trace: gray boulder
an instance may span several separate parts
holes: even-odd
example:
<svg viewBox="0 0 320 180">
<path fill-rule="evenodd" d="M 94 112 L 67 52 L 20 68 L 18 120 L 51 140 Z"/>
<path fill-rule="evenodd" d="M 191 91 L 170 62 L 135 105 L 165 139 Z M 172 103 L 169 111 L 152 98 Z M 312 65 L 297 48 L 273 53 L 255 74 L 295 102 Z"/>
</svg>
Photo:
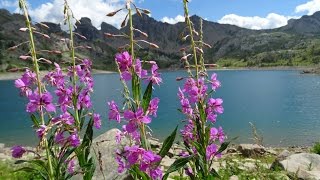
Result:
<svg viewBox="0 0 320 180">
<path fill-rule="evenodd" d="M 120 145 L 116 143 L 115 138 L 116 135 L 119 130 L 117 129 L 112 129 L 102 134 L 93 140 L 93 144 L 92 145 L 94 153 L 97 154 L 98 158 L 96 162 L 97 162 L 96 169 L 93 179 L 99 180 L 101 179 L 105 179 L 110 180 L 108 179 L 116 180 L 131 179 L 129 175 L 125 172 L 121 174 L 118 174 L 118 165 L 116 161 L 115 160 L 115 153 L 116 149 L 124 147 L 125 145 L 129 143 L 128 139 L 122 139 L 121 143 Z M 105 176 L 105 178 L 102 177 Z"/>
<path fill-rule="evenodd" d="M 279 161 L 280 168 L 287 171 L 292 174 L 294 174 L 298 176 L 298 178 L 308 180 L 320 180 L 320 155 L 307 153 L 301 153 L 299 154 L 294 154 L 287 157 L 286 159 Z"/>
<path fill-rule="evenodd" d="M 260 145 L 254 144 L 240 144 L 237 148 L 238 151 L 245 157 L 256 157 L 261 156 L 266 153 L 266 151 L 264 147 Z"/>
</svg>

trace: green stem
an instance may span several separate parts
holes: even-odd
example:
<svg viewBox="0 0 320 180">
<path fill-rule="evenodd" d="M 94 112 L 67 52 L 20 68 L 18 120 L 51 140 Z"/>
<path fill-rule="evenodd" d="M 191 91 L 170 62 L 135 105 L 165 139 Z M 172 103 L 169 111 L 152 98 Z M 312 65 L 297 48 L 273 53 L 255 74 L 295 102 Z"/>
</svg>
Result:
<svg viewBox="0 0 320 180">
<path fill-rule="evenodd" d="M 23 0 L 19 0 L 20 5 L 24 12 L 24 15 L 26 19 L 26 24 L 29 31 L 30 44 L 31 48 L 31 54 L 34 67 L 34 70 L 36 74 L 37 85 L 38 89 L 39 96 L 43 95 L 42 94 L 42 88 L 40 78 L 40 74 L 38 62 L 36 54 L 35 44 L 34 41 L 33 32 L 29 18 L 28 12 L 25 1 Z M 48 160 L 49 170 L 49 178 L 52 179 L 53 179 L 54 175 L 53 171 L 52 162 L 49 150 L 47 139 L 44 139 L 44 142 L 46 151 L 46 155 Z M 40 110 L 40 116 L 42 124 L 45 124 L 44 118 L 44 114 L 41 108 Z"/>
<path fill-rule="evenodd" d="M 73 77 L 72 81 L 73 87 L 73 103 L 75 115 L 75 119 L 78 126 L 78 131 L 80 131 L 80 126 L 79 113 L 77 107 L 77 95 L 76 82 L 77 78 L 76 69 L 75 54 L 74 41 L 74 37 L 72 28 L 72 24 L 70 19 L 69 8 L 69 7 L 66 3 L 67 11 L 67 19 L 69 27 L 70 39 L 70 44 L 72 60 L 73 70 Z"/>
<path fill-rule="evenodd" d="M 134 66 L 132 69 L 132 86 L 133 98 L 135 102 L 136 107 L 137 109 L 140 105 L 140 97 L 141 93 L 140 88 L 141 90 L 140 84 L 140 80 L 138 76 L 135 73 Z M 132 61 L 133 64 L 135 64 L 134 40 L 134 36 L 132 10 L 133 9 L 129 8 L 129 18 L 130 42 L 130 46 Z M 142 123 L 140 126 L 140 131 L 141 137 L 145 143 L 144 142 L 145 147 L 144 148 L 148 150 L 149 148 L 148 142 L 146 137 L 145 124 Z"/>
<path fill-rule="evenodd" d="M 184 9 L 186 21 L 187 26 L 188 26 L 190 38 L 191 40 L 191 45 L 193 52 L 194 62 L 196 70 L 196 79 L 198 79 L 199 70 L 198 63 L 197 54 L 194 38 L 193 33 L 193 29 L 191 21 L 189 17 L 188 5 L 186 4 L 188 3 L 187 0 L 183 0 L 184 4 Z"/>
</svg>

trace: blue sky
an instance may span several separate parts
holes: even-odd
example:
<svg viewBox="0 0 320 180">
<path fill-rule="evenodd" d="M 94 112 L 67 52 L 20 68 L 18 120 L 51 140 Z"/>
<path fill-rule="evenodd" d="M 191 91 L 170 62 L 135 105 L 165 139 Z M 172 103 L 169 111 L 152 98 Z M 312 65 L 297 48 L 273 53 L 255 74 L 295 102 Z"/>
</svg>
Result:
<svg viewBox="0 0 320 180">
<path fill-rule="evenodd" d="M 308 15 L 312 14 L 316 11 L 320 10 L 320 0 L 191 0 L 190 5 L 190 14 L 196 14 L 208 20 L 223 23 L 234 24 L 243 27 L 253 29 L 263 29 L 274 28 L 285 25 L 288 19 L 293 18 L 298 18 L 303 15 L 308 14 Z M 116 9 L 122 6 L 125 0 L 69 0 L 71 6 L 77 17 L 87 16 L 93 20 L 93 24 L 98 28 L 102 21 L 104 21 L 117 26 L 121 23 L 121 19 L 124 13 L 121 13 L 113 19 L 108 18 L 103 15 L 108 12 Z M 152 17 L 158 20 L 170 23 L 175 23 L 183 20 L 183 12 L 181 0 L 135 0 L 140 7 L 147 8 L 152 11 Z M 63 0 L 27 0 L 31 6 L 30 13 L 36 21 L 48 21 L 59 22 L 59 18 L 61 18 L 61 11 Z M 0 0 L 0 8 L 3 7 L 17 12 L 15 0 Z"/>
</svg>

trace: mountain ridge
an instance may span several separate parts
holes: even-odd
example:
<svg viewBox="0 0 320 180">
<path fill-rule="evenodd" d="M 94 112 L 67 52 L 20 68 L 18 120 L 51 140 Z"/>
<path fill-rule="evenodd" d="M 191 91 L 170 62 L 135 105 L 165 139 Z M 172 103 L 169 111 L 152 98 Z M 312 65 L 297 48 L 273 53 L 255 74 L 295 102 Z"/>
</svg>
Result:
<svg viewBox="0 0 320 180">
<path fill-rule="evenodd" d="M 253 30 L 239 27 L 234 25 L 224 24 L 203 20 L 203 25 L 204 41 L 212 45 L 212 48 L 205 50 L 205 57 L 209 63 L 217 63 L 223 66 L 269 66 L 286 65 L 284 66 L 318 64 L 320 61 L 320 49 L 316 47 L 320 44 L 320 12 L 317 12 L 312 15 L 290 20 L 287 25 L 278 28 L 265 30 Z M 185 24 L 180 22 L 175 24 L 170 24 L 158 21 L 151 17 L 144 15 L 140 17 L 134 14 L 133 19 L 134 26 L 149 35 L 147 40 L 158 45 L 161 48 L 154 50 L 143 44 L 139 52 L 139 56 L 143 58 L 156 59 L 162 68 L 182 68 L 179 62 L 180 56 L 179 49 L 187 44 L 181 39 Z M 128 33 L 128 27 L 118 29 L 108 23 L 102 22 L 100 30 L 93 26 L 89 18 L 83 17 L 76 25 L 75 32 L 85 36 L 86 40 L 76 37 L 76 43 L 81 46 L 90 46 L 91 50 L 79 50 L 77 55 L 81 58 L 89 57 L 93 59 L 97 69 L 112 69 L 116 66 L 113 61 L 114 55 L 117 51 L 118 47 L 125 45 L 127 40 L 120 38 L 107 38 L 104 33 L 119 34 Z M 12 14 L 8 11 L 0 8 L 0 63 L 2 70 L 7 69 L 9 65 L 14 66 L 21 66 L 25 64 L 11 60 L 17 58 L 19 53 L 23 53 L 23 51 L 18 51 L 11 55 L 7 55 L 6 50 L 10 45 L 14 45 L 20 43 L 27 38 L 17 28 L 24 27 L 23 16 L 18 14 Z M 48 22 L 43 22 L 51 28 L 46 30 L 36 25 L 39 28 L 49 35 L 57 39 L 66 38 L 68 34 L 62 30 L 59 24 Z M 59 42 L 53 42 L 49 43 L 42 39 L 37 38 L 37 44 L 43 49 L 54 49 L 61 48 L 67 50 L 68 46 Z M 200 16 L 194 15 L 190 17 L 196 28 L 200 26 Z M 66 54 L 58 56 L 49 56 L 55 61 L 61 61 L 61 58 L 69 58 Z M 136 39 L 145 39 L 141 34 L 135 33 Z"/>
</svg>

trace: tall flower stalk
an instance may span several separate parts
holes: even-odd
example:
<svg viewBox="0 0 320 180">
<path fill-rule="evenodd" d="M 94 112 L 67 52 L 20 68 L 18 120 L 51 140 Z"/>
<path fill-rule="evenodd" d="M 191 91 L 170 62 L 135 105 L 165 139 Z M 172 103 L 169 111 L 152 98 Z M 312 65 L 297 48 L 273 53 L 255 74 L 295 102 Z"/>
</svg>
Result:
<svg viewBox="0 0 320 180">
<path fill-rule="evenodd" d="M 107 37 L 116 37 L 120 36 L 128 38 L 129 42 L 128 46 L 126 45 L 123 47 L 129 47 L 129 51 L 123 51 L 117 54 L 115 59 L 120 75 L 120 79 L 124 85 L 124 90 L 125 104 L 121 111 L 115 102 L 113 101 L 108 102 L 109 108 L 109 119 L 117 121 L 119 123 L 124 122 L 123 128 L 117 135 L 116 140 L 120 143 L 121 139 L 126 138 L 130 139 L 130 144 L 125 146 L 123 149 L 118 149 L 116 153 L 116 160 L 118 163 L 118 172 L 121 173 L 128 170 L 134 179 L 162 179 L 163 173 L 159 165 L 162 159 L 167 153 L 171 147 L 175 138 L 177 127 L 174 131 L 166 140 L 160 152 L 154 152 L 150 147 L 147 134 L 147 126 L 152 122 L 152 116 L 156 118 L 158 106 L 160 99 L 156 97 L 152 99 L 153 85 L 159 85 L 163 81 L 158 70 L 158 64 L 154 61 L 142 61 L 135 56 L 135 45 L 139 45 L 139 43 L 144 43 L 151 47 L 159 47 L 155 44 L 144 40 L 135 40 L 135 32 L 147 37 L 146 33 L 134 27 L 133 22 L 133 7 L 138 16 L 151 13 L 148 10 L 139 8 L 131 1 L 127 1 L 125 8 L 120 9 L 114 12 L 107 14 L 107 16 L 113 16 L 121 10 L 127 10 L 127 15 L 122 24 L 122 27 L 126 26 L 128 19 L 129 23 L 129 35 L 124 34 L 120 35 L 106 33 Z M 150 64 L 151 68 L 149 72 L 142 67 L 146 64 Z M 126 83 L 131 81 L 131 95 Z M 143 94 L 141 90 L 145 87 L 142 82 L 146 82 L 146 87 Z"/>
<path fill-rule="evenodd" d="M 224 142 L 226 137 L 221 127 L 216 128 L 214 126 L 217 119 L 217 115 L 222 114 L 224 110 L 222 105 L 223 100 L 219 98 L 212 98 L 212 94 L 222 85 L 217 78 L 217 74 L 213 72 L 210 78 L 206 70 L 203 57 L 203 47 L 206 46 L 210 47 L 207 43 L 203 42 L 203 34 L 202 29 L 203 23 L 200 19 L 200 33 L 197 32 L 192 21 L 190 20 L 188 6 L 188 0 L 183 0 L 186 29 L 189 30 L 183 39 L 191 43 L 185 48 L 183 48 L 183 56 L 181 59 L 187 67 L 189 76 L 184 78 L 177 78 L 179 81 L 185 79 L 184 86 L 179 88 L 178 95 L 181 105 L 180 111 L 186 116 L 186 123 L 183 129 L 180 131 L 185 145 L 185 151 L 181 152 L 181 159 L 178 159 L 169 169 L 175 169 L 184 168 L 187 175 L 192 179 L 202 179 L 207 180 L 219 176 L 216 171 L 211 167 L 214 160 L 221 157 L 221 153 L 225 150 L 229 142 Z M 190 65 L 188 58 L 192 57 L 193 65 Z M 169 176 L 170 171 L 165 174 L 165 178 Z M 195 68 L 195 75 L 190 69 Z M 222 144 L 219 149 L 218 144 Z"/>
<path fill-rule="evenodd" d="M 92 103 L 90 99 L 90 94 L 93 90 L 94 83 L 92 78 L 91 71 L 92 62 L 87 59 L 82 60 L 80 64 L 76 64 L 75 50 L 71 18 L 74 18 L 66 0 L 64 7 L 65 20 L 68 22 L 70 29 L 70 44 L 71 66 L 67 67 L 67 73 L 65 74 L 59 64 L 43 58 L 37 58 L 37 53 L 42 51 L 49 52 L 61 52 L 54 50 L 46 50 L 36 51 L 33 33 L 41 34 L 41 36 L 50 39 L 49 35 L 44 34 L 38 31 L 36 27 L 33 27 L 29 19 L 26 4 L 24 0 L 19 0 L 19 4 L 25 15 L 27 28 L 20 28 L 24 31 L 29 31 L 30 47 L 30 51 L 22 57 L 32 57 L 33 69 L 27 68 L 21 78 L 15 81 L 15 86 L 20 89 L 22 95 L 26 97 L 29 101 L 26 107 L 26 111 L 30 114 L 36 133 L 40 140 L 38 152 L 32 151 L 19 146 L 12 147 L 12 157 L 19 158 L 26 153 L 33 153 L 37 155 L 35 159 L 17 161 L 17 163 L 29 163 L 28 168 L 22 168 L 23 171 L 30 171 L 40 176 L 44 179 L 68 179 L 77 174 L 83 175 L 83 179 L 91 179 L 95 170 L 95 165 L 94 160 L 90 153 L 93 134 L 93 127 L 100 128 L 101 124 L 100 115 L 95 113 L 92 108 Z M 43 77 L 40 78 L 39 63 L 44 63 L 54 64 L 54 69 Z M 42 147 L 46 152 L 46 156 L 42 157 Z M 52 91 L 48 91 L 47 87 L 51 87 Z M 53 93 L 57 97 L 53 99 Z M 56 98 L 57 102 L 53 102 Z M 79 137 L 84 134 L 82 138 Z"/>
</svg>

